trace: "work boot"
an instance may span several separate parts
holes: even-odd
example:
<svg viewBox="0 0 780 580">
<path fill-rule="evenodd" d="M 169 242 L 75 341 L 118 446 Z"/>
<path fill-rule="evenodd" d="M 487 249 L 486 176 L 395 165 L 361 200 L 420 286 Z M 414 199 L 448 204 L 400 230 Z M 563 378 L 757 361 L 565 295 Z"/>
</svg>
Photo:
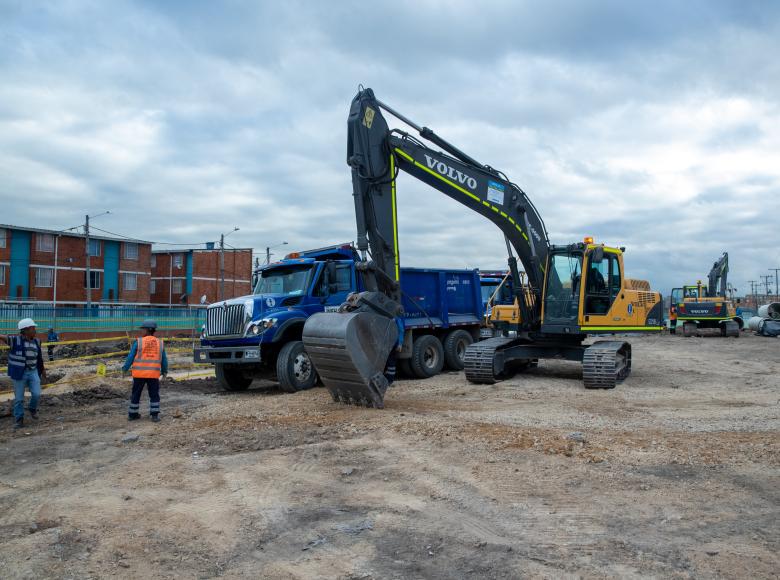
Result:
<svg viewBox="0 0 780 580">
<path fill-rule="evenodd" d="M 139 413 L 130 413 L 128 416 L 128 421 L 132 421 L 139 420 L 141 417 Z"/>
<path fill-rule="evenodd" d="M 32 419 L 37 420 L 38 418 L 38 410 L 36 409 L 28 409 L 30 415 Z"/>
<path fill-rule="evenodd" d="M 161 421 L 160 420 L 159 414 L 151 414 L 151 421 L 156 423 Z"/>
<path fill-rule="evenodd" d="M 22 418 L 17 418 L 15 421 L 14 426 L 15 431 L 24 427 L 24 419 Z"/>
</svg>

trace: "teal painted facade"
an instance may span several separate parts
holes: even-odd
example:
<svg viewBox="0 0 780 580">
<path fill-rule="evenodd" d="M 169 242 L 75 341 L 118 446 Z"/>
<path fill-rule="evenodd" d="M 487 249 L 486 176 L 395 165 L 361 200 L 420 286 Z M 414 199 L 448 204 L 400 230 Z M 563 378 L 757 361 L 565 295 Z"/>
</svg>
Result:
<svg viewBox="0 0 780 580">
<path fill-rule="evenodd" d="M 119 267 L 120 243 L 115 241 L 103 241 L 104 261 L 103 285 L 102 300 L 117 300 L 119 295 Z"/>
<path fill-rule="evenodd" d="M 25 298 L 29 297 L 30 275 L 30 264 L 31 232 L 16 230 L 11 230 L 10 266 L 9 287 L 8 293 L 11 298 L 21 297 Z M 17 290 L 21 286 L 21 295 Z"/>
<path fill-rule="evenodd" d="M 193 252 L 189 251 L 186 255 L 186 289 L 185 291 L 188 296 L 190 296 L 192 292 L 193 282 Z"/>
</svg>

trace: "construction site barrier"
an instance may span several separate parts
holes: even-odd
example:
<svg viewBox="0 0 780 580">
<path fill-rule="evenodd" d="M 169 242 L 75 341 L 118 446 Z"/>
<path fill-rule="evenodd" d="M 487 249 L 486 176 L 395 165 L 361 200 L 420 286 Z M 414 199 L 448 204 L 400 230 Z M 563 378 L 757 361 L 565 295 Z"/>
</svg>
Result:
<svg viewBox="0 0 780 580">
<path fill-rule="evenodd" d="M 114 306 L 102 305 L 89 308 L 85 306 L 73 307 L 54 307 L 45 305 L 0 303 L 0 334 L 11 334 L 17 332 L 17 322 L 24 318 L 33 318 L 41 329 L 51 327 L 62 333 L 75 332 L 91 333 L 120 332 L 135 332 L 144 319 L 154 319 L 159 330 L 199 330 L 205 320 L 206 308 L 177 307 L 173 308 Z"/>
</svg>

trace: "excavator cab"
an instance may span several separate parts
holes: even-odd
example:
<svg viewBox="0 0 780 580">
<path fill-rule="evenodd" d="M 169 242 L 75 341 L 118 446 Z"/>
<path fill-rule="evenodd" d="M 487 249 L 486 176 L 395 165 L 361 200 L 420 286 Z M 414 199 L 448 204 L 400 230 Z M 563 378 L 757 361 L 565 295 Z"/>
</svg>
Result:
<svg viewBox="0 0 780 580">
<path fill-rule="evenodd" d="M 589 237 L 585 243 L 561 247 L 553 246 L 549 254 L 545 288 L 542 332 L 570 334 L 630 330 L 647 326 L 657 327 L 661 318 L 657 306 L 661 300 L 657 294 L 649 291 L 649 285 L 645 281 L 626 279 L 623 275 L 623 254 L 621 249 L 594 244 Z"/>
</svg>

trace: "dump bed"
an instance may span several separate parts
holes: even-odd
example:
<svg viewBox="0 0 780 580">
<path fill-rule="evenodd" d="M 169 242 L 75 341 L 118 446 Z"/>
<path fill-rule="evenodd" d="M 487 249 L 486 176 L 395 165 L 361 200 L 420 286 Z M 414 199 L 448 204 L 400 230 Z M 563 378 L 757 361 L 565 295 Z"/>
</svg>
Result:
<svg viewBox="0 0 780 580">
<path fill-rule="evenodd" d="M 412 268 L 401 268 L 401 284 L 403 299 L 405 326 L 409 328 L 445 328 L 455 326 L 480 324 L 483 314 L 479 270 L 463 270 Z"/>
</svg>

